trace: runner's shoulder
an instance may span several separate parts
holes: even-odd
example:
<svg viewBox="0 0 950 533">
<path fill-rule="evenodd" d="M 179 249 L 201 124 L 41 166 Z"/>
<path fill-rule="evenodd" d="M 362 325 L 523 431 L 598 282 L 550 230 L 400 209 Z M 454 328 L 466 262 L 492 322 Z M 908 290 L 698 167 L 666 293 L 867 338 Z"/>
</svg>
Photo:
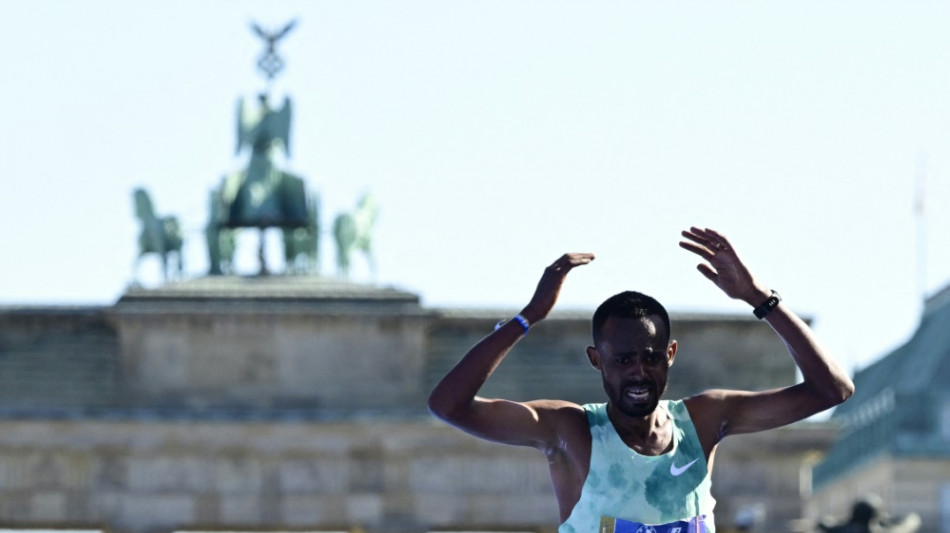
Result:
<svg viewBox="0 0 950 533">
<path fill-rule="evenodd" d="M 588 427 L 586 412 L 582 406 L 572 402 L 561 400 L 540 399 L 532 401 L 527 403 L 537 414 L 539 421 L 556 428 L 558 433 L 571 432 L 575 432 L 580 429 Z"/>
<path fill-rule="evenodd" d="M 708 409 L 714 409 L 731 399 L 739 396 L 748 395 L 748 391 L 744 391 L 725 389 L 710 389 L 685 398 L 684 397 L 683 402 L 690 410 L 697 409 L 703 410 Z"/>
</svg>

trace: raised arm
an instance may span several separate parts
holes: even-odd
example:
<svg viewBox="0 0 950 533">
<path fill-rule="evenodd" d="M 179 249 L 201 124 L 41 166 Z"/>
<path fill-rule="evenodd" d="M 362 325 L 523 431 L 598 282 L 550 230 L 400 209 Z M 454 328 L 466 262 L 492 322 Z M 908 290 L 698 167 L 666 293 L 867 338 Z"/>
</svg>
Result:
<svg viewBox="0 0 950 533">
<path fill-rule="evenodd" d="M 729 434 L 745 433 L 765 430 L 795 422 L 844 402 L 853 394 L 854 385 L 842 368 L 833 360 L 804 321 L 779 302 L 763 309 L 767 313 L 764 318 L 783 341 L 803 376 L 803 382 L 785 388 L 759 392 L 715 390 L 699 395 L 692 400 L 692 406 L 702 411 L 701 415 L 716 425 L 716 441 Z M 681 233 L 685 240 L 680 242 L 681 247 L 698 255 L 706 261 L 697 266 L 699 271 L 732 298 L 741 300 L 756 308 L 766 303 L 774 295 L 767 286 L 756 280 L 738 256 L 728 239 L 714 230 L 693 227 Z"/>
<path fill-rule="evenodd" d="M 551 421 L 538 413 L 556 410 L 566 406 L 554 401 L 519 403 L 505 400 L 480 398 L 475 395 L 507 354 L 526 332 L 526 326 L 514 319 L 508 321 L 471 348 L 454 368 L 442 379 L 429 396 L 428 408 L 434 415 L 463 430 L 483 438 L 494 441 L 542 448 L 552 442 L 556 430 Z M 545 318 L 554 306 L 566 275 L 575 267 L 586 264 L 594 259 L 593 254 L 583 253 L 564 254 L 546 269 L 529 304 L 519 314 L 529 324 L 535 324 Z"/>
</svg>

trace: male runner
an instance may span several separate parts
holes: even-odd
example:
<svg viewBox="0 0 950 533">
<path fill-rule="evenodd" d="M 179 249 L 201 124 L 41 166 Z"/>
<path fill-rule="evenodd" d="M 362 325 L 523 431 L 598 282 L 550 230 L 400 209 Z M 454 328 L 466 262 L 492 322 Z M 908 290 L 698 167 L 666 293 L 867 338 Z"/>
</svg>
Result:
<svg viewBox="0 0 950 533">
<path fill-rule="evenodd" d="M 679 245 L 706 260 L 697 269 L 728 296 L 748 303 L 759 318 L 764 318 L 784 342 L 802 374 L 803 382 L 783 388 L 761 392 L 711 390 L 678 401 L 661 401 L 678 345 L 671 339 L 668 314 L 656 300 L 636 292 L 623 292 L 603 302 L 593 317 L 594 345 L 586 348 L 591 365 L 601 373 L 608 402 L 581 406 L 560 400 L 539 400 L 522 403 L 476 396 L 481 387 L 517 341 L 552 310 L 567 272 L 594 259 L 593 253 L 567 253 L 546 269 L 532 298 L 522 312 L 476 344 L 441 381 L 429 396 L 428 407 L 436 416 L 465 431 L 491 441 L 537 448 L 546 454 L 562 523 L 558 533 L 714 533 L 713 506 L 709 488 L 716 446 L 726 436 L 772 429 L 803 419 L 845 401 L 853 392 L 853 383 L 825 351 L 806 324 L 781 303 L 779 296 L 753 277 L 726 238 L 714 230 L 691 227 Z"/>
</svg>

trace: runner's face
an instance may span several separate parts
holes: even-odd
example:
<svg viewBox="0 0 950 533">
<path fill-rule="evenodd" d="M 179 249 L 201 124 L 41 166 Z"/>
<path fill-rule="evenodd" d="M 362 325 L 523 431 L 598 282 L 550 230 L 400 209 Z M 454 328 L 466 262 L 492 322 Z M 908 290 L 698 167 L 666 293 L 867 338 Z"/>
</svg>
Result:
<svg viewBox="0 0 950 533">
<path fill-rule="evenodd" d="M 669 368 L 675 354 L 675 342 L 668 342 L 668 335 L 662 322 L 657 316 L 642 319 L 609 317 L 601 330 L 601 342 L 595 347 L 588 349 L 592 364 L 601 371 L 605 390 L 611 404 L 630 417 L 644 417 L 653 412 L 666 388 Z"/>
</svg>

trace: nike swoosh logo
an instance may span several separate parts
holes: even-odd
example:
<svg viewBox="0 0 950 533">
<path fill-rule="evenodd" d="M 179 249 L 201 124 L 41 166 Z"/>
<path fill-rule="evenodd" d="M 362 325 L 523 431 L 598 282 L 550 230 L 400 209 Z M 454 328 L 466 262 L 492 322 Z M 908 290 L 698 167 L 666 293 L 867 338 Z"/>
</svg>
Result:
<svg viewBox="0 0 950 533">
<path fill-rule="evenodd" d="M 671 463 L 670 470 L 670 474 L 675 477 L 679 476 L 698 460 L 697 458 L 688 463 L 681 467 L 676 467 L 675 463 Z"/>
</svg>

